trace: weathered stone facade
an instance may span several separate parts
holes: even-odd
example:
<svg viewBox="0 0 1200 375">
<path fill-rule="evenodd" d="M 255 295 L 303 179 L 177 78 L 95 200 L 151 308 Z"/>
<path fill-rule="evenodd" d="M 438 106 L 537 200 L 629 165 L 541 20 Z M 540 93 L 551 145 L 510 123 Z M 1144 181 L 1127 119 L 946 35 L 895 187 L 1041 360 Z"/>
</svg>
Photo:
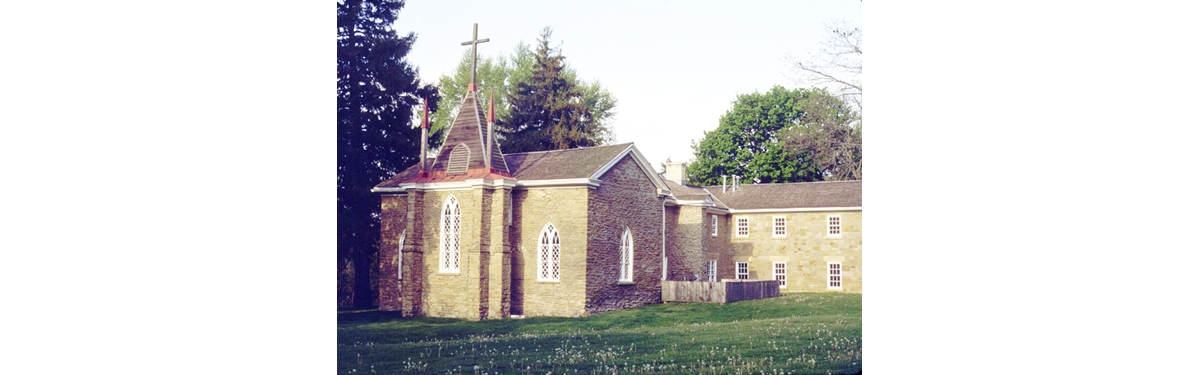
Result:
<svg viewBox="0 0 1200 375">
<path fill-rule="evenodd" d="M 646 174 L 639 168 L 631 155 L 627 155 L 600 178 L 604 183 L 589 192 L 587 208 L 588 222 L 586 271 L 587 277 L 585 311 L 590 314 L 634 307 L 661 301 L 661 267 L 663 219 L 662 199 L 656 194 L 654 185 Z M 628 227 L 633 237 L 633 283 L 619 283 L 621 236 Z"/>
<path fill-rule="evenodd" d="M 408 211 L 408 204 L 406 195 L 386 195 L 382 197 L 381 228 L 381 243 L 379 251 L 379 275 L 390 275 L 394 277 L 379 277 L 379 309 L 387 311 L 401 311 L 401 282 L 397 276 L 399 269 L 401 253 L 399 239 L 409 223 L 406 216 Z"/>
</svg>

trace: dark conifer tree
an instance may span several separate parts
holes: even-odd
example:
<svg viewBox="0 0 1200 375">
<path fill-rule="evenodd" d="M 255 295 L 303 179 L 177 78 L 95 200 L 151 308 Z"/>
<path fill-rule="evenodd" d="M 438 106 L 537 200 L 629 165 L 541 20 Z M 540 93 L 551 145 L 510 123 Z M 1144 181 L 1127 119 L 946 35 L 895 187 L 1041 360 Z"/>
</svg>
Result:
<svg viewBox="0 0 1200 375">
<path fill-rule="evenodd" d="M 507 153 L 514 153 L 593 146 L 603 143 L 602 124 L 594 119 L 579 87 L 564 74 L 564 57 L 557 48 L 550 48 L 551 29 L 547 27 L 542 32 L 536 52 L 534 69 L 529 79 L 518 82 L 508 97 L 510 109 L 509 116 L 498 121 L 497 128 L 502 134 L 502 148 Z"/>
<path fill-rule="evenodd" d="M 401 38 L 392 27 L 399 11 L 404 5 L 404 0 L 339 0 L 337 8 L 337 112 L 338 128 L 337 167 L 338 239 L 337 243 L 339 280 L 348 263 L 353 266 L 354 274 L 352 292 L 348 293 L 339 285 L 339 303 L 350 297 L 355 308 L 368 308 L 374 305 L 377 298 L 371 276 L 376 265 L 379 239 L 380 198 L 369 191 L 373 186 L 416 162 L 419 156 L 419 129 L 413 127 L 412 109 L 423 98 L 429 98 L 431 109 L 437 109 L 437 87 L 420 83 L 416 70 L 404 58 L 417 37 L 411 32 Z"/>
</svg>

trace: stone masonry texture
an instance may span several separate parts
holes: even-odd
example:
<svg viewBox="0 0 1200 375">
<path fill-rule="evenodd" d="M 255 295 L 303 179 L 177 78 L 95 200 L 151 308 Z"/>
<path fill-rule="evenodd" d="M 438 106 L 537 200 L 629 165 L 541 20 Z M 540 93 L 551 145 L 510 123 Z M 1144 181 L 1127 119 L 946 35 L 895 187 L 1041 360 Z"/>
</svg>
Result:
<svg viewBox="0 0 1200 375">
<path fill-rule="evenodd" d="M 663 216 L 662 203 L 651 180 L 637 165 L 630 155 L 626 155 L 599 179 L 604 182 L 589 194 L 586 210 L 589 214 L 587 233 L 587 258 L 586 313 L 591 314 L 661 302 L 661 265 Z M 629 228 L 634 239 L 633 284 L 619 283 L 621 237 L 625 228 Z"/>
<path fill-rule="evenodd" d="M 842 292 L 861 293 L 862 242 L 861 211 L 832 211 L 828 212 L 806 212 L 734 214 L 731 221 L 735 223 L 738 217 L 748 217 L 750 232 L 748 237 L 732 237 L 731 243 L 733 250 L 732 262 L 749 262 L 750 279 L 771 280 L 773 262 L 786 262 L 787 287 L 781 291 L 825 292 L 834 291 L 826 288 L 827 261 L 842 261 Z M 831 237 L 826 235 L 826 219 L 828 215 L 841 215 L 842 237 Z M 786 217 L 787 235 L 782 237 L 773 236 L 773 218 L 778 216 Z"/>
<path fill-rule="evenodd" d="M 584 304 L 585 298 L 588 207 L 588 187 L 517 190 L 514 194 L 514 224 L 512 237 L 513 249 L 511 314 L 530 316 L 585 316 L 586 312 Z M 546 224 L 553 224 L 560 237 L 560 275 L 557 281 L 539 281 L 537 275 L 538 239 Z"/>
</svg>

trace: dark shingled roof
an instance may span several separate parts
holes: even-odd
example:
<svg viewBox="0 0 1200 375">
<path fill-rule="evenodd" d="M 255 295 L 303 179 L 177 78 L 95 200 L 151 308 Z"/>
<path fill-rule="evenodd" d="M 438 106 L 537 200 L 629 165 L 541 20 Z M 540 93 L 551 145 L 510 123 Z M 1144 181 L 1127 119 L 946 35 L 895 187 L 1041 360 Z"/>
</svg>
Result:
<svg viewBox="0 0 1200 375">
<path fill-rule="evenodd" d="M 704 188 L 681 185 L 673 181 L 664 179 L 673 197 L 677 200 L 703 200 L 709 196 L 708 192 L 703 189 Z"/>
<path fill-rule="evenodd" d="M 862 180 L 855 181 L 840 181 L 797 183 L 761 184 L 739 185 L 735 193 L 730 186 L 723 194 L 720 186 L 710 186 L 706 188 L 720 202 L 732 209 L 771 209 L 833 207 L 862 207 Z"/>
<path fill-rule="evenodd" d="M 432 171 L 428 178 L 418 178 L 419 166 L 414 165 L 376 186 L 380 188 L 397 187 L 403 183 L 416 182 L 438 182 L 482 178 L 498 179 L 503 178 L 514 178 L 520 180 L 544 180 L 586 178 L 590 177 L 633 143 L 615 145 L 503 155 L 513 177 L 491 174 L 485 169 L 471 169 L 464 175 L 446 176 L 444 171 Z"/>
<path fill-rule="evenodd" d="M 437 157 L 431 161 L 432 167 L 428 170 L 433 174 L 438 171 L 446 171 L 450 154 L 454 147 L 460 144 L 465 145 L 470 152 L 467 168 L 472 169 L 484 168 L 484 145 L 486 141 L 486 118 L 475 92 L 469 91 L 461 103 L 459 111 L 449 130 Z M 493 138 L 492 159 L 492 168 L 504 173 L 509 171 L 504 163 L 504 159 L 497 140 Z"/>
<path fill-rule="evenodd" d="M 534 152 L 514 154 L 506 154 L 505 159 L 513 176 L 519 180 L 543 180 L 585 178 L 589 177 L 631 145 L 633 143 L 625 143 L 616 145 Z"/>
</svg>

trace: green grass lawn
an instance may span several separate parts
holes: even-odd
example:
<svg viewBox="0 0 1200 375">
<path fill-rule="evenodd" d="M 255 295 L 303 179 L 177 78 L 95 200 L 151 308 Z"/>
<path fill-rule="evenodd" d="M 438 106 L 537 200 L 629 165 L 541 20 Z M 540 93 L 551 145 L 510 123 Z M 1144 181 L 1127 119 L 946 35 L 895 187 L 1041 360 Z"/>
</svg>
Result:
<svg viewBox="0 0 1200 375">
<path fill-rule="evenodd" d="M 605 313 L 584 318 L 538 318 L 493 320 L 476 322 L 453 319 L 421 318 L 401 318 L 397 312 L 338 312 L 338 374 L 388 374 L 411 373 L 453 374 L 624 374 L 660 373 L 671 374 L 832 374 L 862 373 L 861 294 L 795 293 L 772 299 L 739 302 L 727 305 L 692 303 L 673 303 Z"/>
</svg>

